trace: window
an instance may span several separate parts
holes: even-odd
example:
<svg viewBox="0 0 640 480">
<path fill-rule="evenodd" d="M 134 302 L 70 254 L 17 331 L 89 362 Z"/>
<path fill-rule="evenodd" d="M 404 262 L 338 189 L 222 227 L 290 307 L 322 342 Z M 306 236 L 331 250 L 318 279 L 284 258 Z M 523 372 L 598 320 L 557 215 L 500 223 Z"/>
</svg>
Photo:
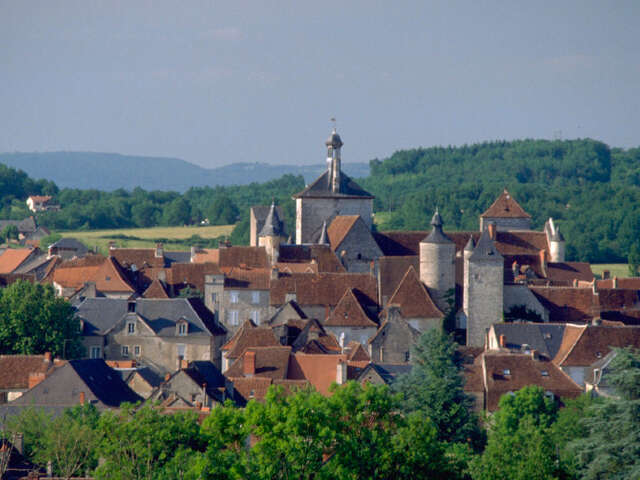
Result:
<svg viewBox="0 0 640 480">
<path fill-rule="evenodd" d="M 251 313 L 251 318 L 253 322 L 257 325 L 260 324 L 260 311 L 258 310 L 252 310 Z"/>
<path fill-rule="evenodd" d="M 503 375 L 511 375 L 511 373 L 510 369 L 504 369 L 503 371 Z"/>
<path fill-rule="evenodd" d="M 184 360 L 186 348 L 184 344 L 177 344 L 177 356 Z"/>
<path fill-rule="evenodd" d="M 127 334 L 129 334 L 130 335 L 135 333 L 135 323 L 133 322 L 129 322 L 127 325 Z"/>
<path fill-rule="evenodd" d="M 179 336 L 183 336 L 187 335 L 188 326 L 186 322 L 180 322 L 178 325 L 178 334 Z"/>
<path fill-rule="evenodd" d="M 252 303 L 255 304 L 259 304 L 260 302 L 260 292 L 258 291 L 252 291 Z"/>
<path fill-rule="evenodd" d="M 93 359 L 97 359 L 102 358 L 101 351 L 101 347 L 99 346 L 91 346 L 90 349 L 90 358 Z"/>
<path fill-rule="evenodd" d="M 238 325 L 239 323 L 239 312 L 236 310 L 230 310 L 228 313 L 228 323 L 231 325 Z"/>
<path fill-rule="evenodd" d="M 217 303 L 218 300 L 218 296 L 216 292 L 213 292 L 211 295 L 211 300 L 213 304 Z"/>
<path fill-rule="evenodd" d="M 134 355 L 135 357 L 139 357 L 141 354 L 141 347 L 139 345 L 135 345 L 134 348 Z"/>
<path fill-rule="evenodd" d="M 128 302 L 128 312 L 135 312 L 136 310 L 136 303 L 134 302 Z"/>
<path fill-rule="evenodd" d="M 239 292 L 237 291 L 231 291 L 229 292 L 230 298 L 230 303 L 238 303 L 239 301 Z"/>
<path fill-rule="evenodd" d="M 123 345 L 121 348 L 121 353 L 122 357 L 128 357 L 129 355 L 129 348 L 127 345 Z"/>
<path fill-rule="evenodd" d="M 541 374 L 544 377 L 548 377 L 549 375 L 549 374 L 547 370 L 543 370 L 542 369 Z"/>
<path fill-rule="evenodd" d="M 410 351 L 406 351 L 408 352 L 405 352 L 405 362 L 409 362 L 410 360 Z"/>
</svg>

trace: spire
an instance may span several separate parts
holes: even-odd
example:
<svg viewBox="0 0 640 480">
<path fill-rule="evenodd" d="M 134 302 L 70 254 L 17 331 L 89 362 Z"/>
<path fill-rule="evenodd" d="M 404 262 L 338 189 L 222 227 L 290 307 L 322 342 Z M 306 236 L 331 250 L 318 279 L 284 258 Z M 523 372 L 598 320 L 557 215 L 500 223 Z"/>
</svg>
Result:
<svg viewBox="0 0 640 480">
<path fill-rule="evenodd" d="M 470 236 L 469 240 L 466 245 L 464 249 L 465 252 L 471 252 L 474 250 L 475 246 L 475 242 L 473 238 L 473 236 Z"/>
<path fill-rule="evenodd" d="M 326 219 L 323 223 L 322 228 L 318 242 L 320 244 L 329 244 L 327 232 L 327 226 Z"/>
<path fill-rule="evenodd" d="M 432 218 L 431 223 L 433 227 L 432 231 L 427 237 L 423 239 L 421 243 L 452 243 L 451 239 L 445 235 L 442 228 L 443 222 L 437 208 Z"/>
<path fill-rule="evenodd" d="M 275 204 L 273 200 L 268 214 L 265 220 L 263 227 L 259 233 L 258 237 L 275 236 L 281 236 L 283 232 L 282 231 L 282 223 L 279 218 L 276 208 Z"/>
</svg>

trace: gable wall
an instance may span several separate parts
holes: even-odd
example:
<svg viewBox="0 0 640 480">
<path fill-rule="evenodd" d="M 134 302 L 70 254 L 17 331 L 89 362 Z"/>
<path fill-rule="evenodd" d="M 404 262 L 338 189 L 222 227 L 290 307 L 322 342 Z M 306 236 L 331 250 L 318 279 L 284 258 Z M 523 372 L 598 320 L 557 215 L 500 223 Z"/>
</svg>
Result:
<svg viewBox="0 0 640 480">
<path fill-rule="evenodd" d="M 327 220 L 327 225 L 336 215 L 360 215 L 366 226 L 370 230 L 372 226 L 373 199 L 361 198 L 296 198 L 296 243 L 298 244 L 315 242 L 321 231 L 323 222 Z"/>
</svg>

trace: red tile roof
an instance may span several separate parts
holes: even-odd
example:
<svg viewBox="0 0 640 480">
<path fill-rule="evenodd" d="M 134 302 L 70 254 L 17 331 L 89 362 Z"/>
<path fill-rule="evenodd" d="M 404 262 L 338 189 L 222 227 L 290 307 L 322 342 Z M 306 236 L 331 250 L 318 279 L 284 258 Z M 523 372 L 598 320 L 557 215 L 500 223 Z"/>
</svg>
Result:
<svg viewBox="0 0 640 480">
<path fill-rule="evenodd" d="M 419 256 L 385 256 L 378 259 L 381 295 L 383 304 L 386 296 L 387 302 L 393 294 L 404 277 L 409 267 L 413 267 L 417 272 L 419 268 Z"/>
<path fill-rule="evenodd" d="M 541 303 L 549 312 L 549 321 L 554 322 L 583 322 L 588 321 L 599 313 L 599 306 L 598 299 L 594 297 L 592 288 L 555 287 L 545 287 L 529 286 L 530 289 Z"/>
<path fill-rule="evenodd" d="M 236 359 L 241 357 L 248 348 L 259 347 L 279 347 L 280 345 L 270 327 L 260 327 L 256 326 L 248 319 L 230 340 L 222 348 L 223 351 L 227 351 L 226 358 L 231 359 Z"/>
<path fill-rule="evenodd" d="M 237 289 L 242 288 L 254 290 L 269 290 L 270 284 L 271 269 L 261 268 L 250 269 L 246 268 L 232 267 L 234 268 L 221 268 L 225 275 L 225 287 Z"/>
<path fill-rule="evenodd" d="M 547 263 L 546 271 L 547 277 L 554 285 L 565 283 L 570 286 L 575 278 L 579 281 L 589 282 L 593 281 L 594 277 L 590 264 L 585 262 L 576 262 L 550 263 Z"/>
<path fill-rule="evenodd" d="M 280 245 L 278 268 L 285 272 L 285 265 L 289 265 L 291 273 L 298 273 L 294 265 L 298 264 L 303 265 L 312 265 L 314 271 L 326 273 L 343 273 L 346 271 L 329 245 Z"/>
<path fill-rule="evenodd" d="M 145 292 L 141 295 L 145 298 L 170 298 L 164 285 L 160 280 L 156 279 L 155 278 Z"/>
<path fill-rule="evenodd" d="M 615 288 L 635 290 L 640 290 L 640 277 L 624 278 L 617 278 L 616 276 L 615 280 L 617 287 Z M 610 278 L 603 280 L 597 280 L 597 285 L 598 289 L 614 289 L 614 278 Z"/>
<path fill-rule="evenodd" d="M 506 188 L 501 195 L 494 202 L 480 217 L 503 218 L 532 218 L 518 203 L 509 193 Z"/>
<path fill-rule="evenodd" d="M 359 296 L 362 305 L 364 299 L 367 304 L 375 304 L 377 296 L 376 278 L 368 274 L 346 273 L 321 273 L 317 275 L 305 274 L 298 274 L 284 275 L 271 282 L 270 301 L 271 305 L 284 305 L 287 293 L 296 294 L 296 302 L 300 305 L 326 305 L 332 308 L 337 305 L 347 289 L 354 289 Z"/>
<path fill-rule="evenodd" d="M 133 293 L 135 290 L 128 281 L 123 271 L 114 258 L 108 257 L 98 269 L 93 280 L 95 282 L 97 290 L 104 292 L 124 292 Z"/>
<path fill-rule="evenodd" d="M 266 253 L 266 249 L 263 247 L 239 246 L 219 248 L 219 267 L 238 267 L 261 268 L 269 268 L 270 266 Z"/>
<path fill-rule="evenodd" d="M 196 253 L 191 262 L 198 263 L 207 263 L 205 262 L 218 263 L 219 261 L 219 249 L 198 249 Z"/>
<path fill-rule="evenodd" d="M 423 283 L 420 280 L 413 266 L 410 266 L 394 293 L 388 302 L 388 305 L 399 305 L 401 314 L 405 318 L 444 318 L 443 312 L 436 306 Z"/>
<path fill-rule="evenodd" d="M 620 326 L 586 325 L 581 327 L 567 326 L 560 349 L 554 358 L 554 362 L 562 367 L 579 366 L 588 366 L 610 353 L 612 347 L 630 347 L 640 348 L 640 326 Z"/>
<path fill-rule="evenodd" d="M 497 410 L 500 397 L 509 392 L 515 392 L 526 386 L 535 385 L 542 387 L 545 391 L 549 391 L 562 398 L 574 398 L 582 394 L 582 388 L 551 361 L 533 359 L 532 355 L 522 354 L 515 354 L 489 351 L 482 354 L 476 361 L 483 362 L 484 378 L 486 393 L 486 410 L 491 411 Z"/>
<path fill-rule="evenodd" d="M 347 289 L 342 297 L 329 317 L 323 324 L 329 326 L 367 327 L 377 327 L 377 324 L 368 316 L 354 293 L 353 289 Z"/>
<path fill-rule="evenodd" d="M 357 215 L 339 215 L 334 218 L 327 230 L 328 239 L 332 250 L 335 251 L 343 241 L 360 217 Z"/>
<path fill-rule="evenodd" d="M 245 377 L 244 372 L 244 366 L 245 356 L 247 352 L 255 352 L 255 372 L 254 377 L 265 377 L 273 379 L 288 379 L 288 372 L 289 358 L 291 351 L 291 347 L 287 346 L 267 346 L 265 347 L 250 347 L 246 349 L 243 355 L 235 361 L 225 373 L 228 378 Z"/>
<path fill-rule="evenodd" d="M 34 249 L 28 248 L 17 249 L 7 248 L 0 256 L 0 274 L 7 274 L 12 272 L 20 266 L 34 251 Z"/>
<path fill-rule="evenodd" d="M 347 362 L 346 355 L 330 355 L 308 354 L 298 352 L 290 357 L 289 370 L 288 378 L 298 380 L 308 380 L 311 385 L 319 392 L 324 395 L 328 395 L 330 386 L 336 381 L 337 375 L 337 367 L 339 362 Z"/>
<path fill-rule="evenodd" d="M 362 344 L 356 341 L 351 341 L 345 348 L 345 353 L 349 362 L 370 362 L 370 357 L 368 353 Z"/>
<path fill-rule="evenodd" d="M 45 203 L 51 200 L 52 198 L 52 196 L 47 196 L 33 195 L 29 197 L 33 202 L 38 203 Z"/>
<path fill-rule="evenodd" d="M 178 290 L 188 285 L 204 293 L 204 281 L 205 275 L 220 275 L 223 273 L 217 264 L 211 263 L 173 263 L 170 268 L 164 269 L 167 283 L 174 286 L 174 289 Z"/>
<path fill-rule="evenodd" d="M 48 375 L 56 368 L 66 363 L 60 360 L 50 361 L 46 361 L 44 355 L 0 355 L 0 389 L 11 390 L 27 390 L 29 386 L 29 374 L 41 374 Z"/>
<path fill-rule="evenodd" d="M 152 248 L 109 248 L 109 255 L 113 257 L 123 266 L 128 268 L 135 265 L 138 271 L 139 270 L 150 267 L 162 268 L 165 264 L 165 260 L 163 256 L 157 257 L 155 255 L 156 249 Z"/>
</svg>

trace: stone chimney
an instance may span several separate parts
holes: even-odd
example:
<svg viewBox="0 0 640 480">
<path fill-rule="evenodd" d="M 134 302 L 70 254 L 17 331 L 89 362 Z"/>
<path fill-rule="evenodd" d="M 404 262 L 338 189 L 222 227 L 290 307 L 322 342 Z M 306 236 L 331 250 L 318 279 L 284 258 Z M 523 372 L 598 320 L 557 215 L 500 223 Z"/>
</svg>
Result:
<svg viewBox="0 0 640 480">
<path fill-rule="evenodd" d="M 181 359 L 180 364 L 180 368 L 184 370 L 189 368 L 189 361 L 185 359 Z"/>
<path fill-rule="evenodd" d="M 252 351 L 246 351 L 244 355 L 243 362 L 243 373 L 245 377 L 252 377 L 255 375 L 256 367 L 256 352 Z"/>
<path fill-rule="evenodd" d="M 506 336 L 502 334 L 502 335 L 499 336 L 499 343 L 501 348 L 506 348 Z"/>
<path fill-rule="evenodd" d="M 547 274 L 547 265 L 546 254 L 545 250 L 540 250 L 539 253 L 540 266 L 541 266 L 542 273 L 546 278 Z"/>
<path fill-rule="evenodd" d="M 164 257 L 163 244 L 161 243 L 157 243 L 156 246 L 155 251 L 155 255 L 153 255 L 157 258 L 161 258 Z"/>
<path fill-rule="evenodd" d="M 43 381 L 46 377 L 45 373 L 39 372 L 35 372 L 33 373 L 29 373 L 28 380 L 28 388 L 31 389 Z"/>
<path fill-rule="evenodd" d="M 339 360 L 337 364 L 336 378 L 336 382 L 338 385 L 342 385 L 346 383 L 347 379 L 347 364 L 344 360 Z"/>
<path fill-rule="evenodd" d="M 613 289 L 617 289 L 618 287 L 618 280 L 617 276 L 614 276 L 613 279 Z"/>
<path fill-rule="evenodd" d="M 495 241 L 496 239 L 496 226 L 495 222 L 489 222 L 487 227 L 489 234 L 490 238 Z"/>
<path fill-rule="evenodd" d="M 80 405 L 84 405 L 85 403 L 85 393 L 86 392 L 83 391 L 79 392 L 79 403 Z"/>
<path fill-rule="evenodd" d="M 191 246 L 190 249 L 190 262 L 193 263 L 195 259 L 197 253 L 197 249 L 195 246 Z"/>
</svg>

